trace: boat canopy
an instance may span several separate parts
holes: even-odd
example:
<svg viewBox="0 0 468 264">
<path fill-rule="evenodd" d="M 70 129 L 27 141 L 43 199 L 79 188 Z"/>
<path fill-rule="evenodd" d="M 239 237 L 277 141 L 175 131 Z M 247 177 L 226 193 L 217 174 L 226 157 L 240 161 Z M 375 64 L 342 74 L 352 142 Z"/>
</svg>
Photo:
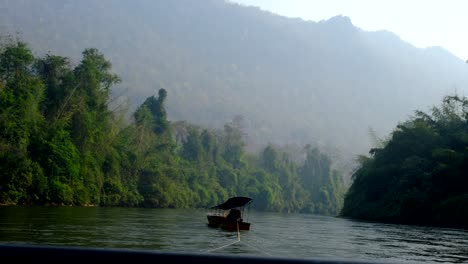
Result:
<svg viewBox="0 0 468 264">
<path fill-rule="evenodd" d="M 240 207 L 244 206 L 250 202 L 252 201 L 252 199 L 247 197 L 231 197 L 225 202 L 216 206 L 215 206 L 210 209 L 215 209 L 228 210 L 232 208 Z"/>
</svg>

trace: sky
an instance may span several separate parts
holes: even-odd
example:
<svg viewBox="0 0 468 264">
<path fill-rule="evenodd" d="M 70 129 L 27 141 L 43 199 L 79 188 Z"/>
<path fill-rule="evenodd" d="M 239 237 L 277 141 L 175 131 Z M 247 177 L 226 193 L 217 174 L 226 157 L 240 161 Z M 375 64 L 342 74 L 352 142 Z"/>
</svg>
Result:
<svg viewBox="0 0 468 264">
<path fill-rule="evenodd" d="M 417 47 L 422 48 L 434 46 L 441 46 L 464 61 L 468 61 L 468 0 L 231 0 L 240 4 L 256 6 L 274 13 L 290 17 L 297 17 L 307 20 L 317 21 L 325 20 L 338 15 L 348 16 L 355 26 L 367 31 L 387 30 L 396 34 L 403 40 Z"/>
</svg>

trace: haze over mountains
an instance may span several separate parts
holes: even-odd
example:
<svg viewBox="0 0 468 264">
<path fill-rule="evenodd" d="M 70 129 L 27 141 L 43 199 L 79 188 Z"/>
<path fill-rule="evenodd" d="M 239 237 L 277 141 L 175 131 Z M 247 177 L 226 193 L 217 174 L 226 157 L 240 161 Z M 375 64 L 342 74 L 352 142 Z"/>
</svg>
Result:
<svg viewBox="0 0 468 264">
<path fill-rule="evenodd" d="M 340 151 L 346 157 L 366 153 L 372 145 L 368 129 L 374 130 L 378 136 L 385 137 L 400 121 L 404 121 L 416 110 L 426 110 L 434 104 L 439 104 L 444 95 L 455 92 L 466 95 L 468 90 L 468 68 L 463 61 L 442 48 L 418 49 L 387 31 L 367 32 L 355 27 L 347 16 L 337 16 L 326 21 L 316 22 L 282 17 L 253 7 L 247 7 L 218 0 L 174 0 L 168 1 L 138 0 L 134 1 L 118 0 L 5 0 L 0 3 L 0 33 L 4 35 L 18 33 L 38 54 L 51 53 L 68 57 L 78 61 L 84 48 L 96 47 L 112 62 L 114 71 L 124 80 L 115 90 L 115 95 L 122 94 L 130 99 L 132 110 L 161 88 L 168 90 L 168 113 L 171 120 L 183 120 L 209 127 L 220 127 L 238 115 L 242 115 L 251 150 L 272 141 L 278 145 L 294 144 L 317 144 Z"/>
</svg>

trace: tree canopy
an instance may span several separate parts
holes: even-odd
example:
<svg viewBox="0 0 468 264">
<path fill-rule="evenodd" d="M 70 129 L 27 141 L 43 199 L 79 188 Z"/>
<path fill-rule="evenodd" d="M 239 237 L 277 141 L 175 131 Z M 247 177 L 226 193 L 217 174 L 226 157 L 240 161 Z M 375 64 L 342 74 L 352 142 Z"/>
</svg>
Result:
<svg viewBox="0 0 468 264">
<path fill-rule="evenodd" d="M 434 107 L 430 114 L 418 110 L 414 117 L 399 125 L 383 147 L 371 149 L 371 157 L 361 157 L 361 165 L 353 175 L 353 182 L 346 196 L 344 206 L 341 212 L 341 216 L 372 220 L 401 223 L 436 225 L 468 228 L 468 98 L 454 95 L 445 97 L 440 107 Z"/>
<path fill-rule="evenodd" d="M 236 116 L 221 129 L 207 129 L 184 121 L 172 122 L 167 118 L 165 103 L 169 93 L 161 87 L 156 94 L 149 97 L 134 111 L 131 121 L 125 122 L 126 113 L 109 110 L 111 88 L 121 80 L 112 70 L 112 65 L 101 52 L 94 48 L 83 50 L 81 61 L 73 67 L 68 58 L 49 54 L 37 59 L 26 44 L 20 41 L 12 41 L 0 47 L 0 204 L 78 205 L 125 206 L 170 208 L 209 207 L 220 203 L 232 196 L 248 196 L 254 200 L 253 206 L 260 210 L 337 214 L 341 206 L 344 192 L 341 173 L 334 167 L 331 159 L 317 149 L 306 147 L 303 160 L 292 160 L 290 151 L 270 144 L 257 154 L 247 152 L 242 116 Z"/>
</svg>

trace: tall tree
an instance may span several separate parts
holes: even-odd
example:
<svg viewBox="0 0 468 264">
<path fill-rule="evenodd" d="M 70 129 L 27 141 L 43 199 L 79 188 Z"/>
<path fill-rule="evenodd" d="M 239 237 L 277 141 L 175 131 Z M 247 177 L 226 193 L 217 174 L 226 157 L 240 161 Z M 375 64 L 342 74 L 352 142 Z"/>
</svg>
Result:
<svg viewBox="0 0 468 264">
<path fill-rule="evenodd" d="M 350 217 L 390 222 L 437 225 L 467 228 L 468 218 L 468 177 L 468 154 L 467 150 L 468 142 L 468 100 L 464 97 L 455 96 L 445 96 L 441 106 L 433 108 L 430 114 L 419 111 L 409 120 L 397 126 L 390 139 L 384 147 L 371 149 L 370 156 L 362 160 L 360 168 L 353 174 L 354 180 L 346 196 L 344 206 L 341 215 Z"/>
<path fill-rule="evenodd" d="M 0 54 L 0 169 L 0 185 L 2 189 L 0 196 L 0 202 L 9 203 L 21 202 L 26 203 L 34 202 L 38 198 L 34 195 L 36 191 L 41 193 L 45 192 L 45 179 L 43 173 L 38 164 L 30 160 L 28 153 L 28 148 L 33 137 L 40 137 L 40 125 L 44 121 L 39 108 L 44 95 L 44 84 L 32 72 L 33 55 L 25 43 L 19 41 L 7 44 Z"/>
</svg>

